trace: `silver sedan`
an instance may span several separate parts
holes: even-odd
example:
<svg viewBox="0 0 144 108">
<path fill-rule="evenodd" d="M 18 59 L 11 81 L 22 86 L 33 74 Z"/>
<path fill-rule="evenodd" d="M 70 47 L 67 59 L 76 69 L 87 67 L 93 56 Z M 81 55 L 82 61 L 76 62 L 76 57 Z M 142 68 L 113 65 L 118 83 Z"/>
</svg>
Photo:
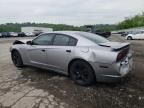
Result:
<svg viewBox="0 0 144 108">
<path fill-rule="evenodd" d="M 10 49 L 12 61 L 16 67 L 23 67 L 24 65 L 29 66 L 34 66 L 40 68 L 51 70 L 70 76 L 77 84 L 85 86 L 93 83 L 96 81 L 109 82 L 113 82 L 118 81 L 122 78 L 126 76 L 130 71 L 132 66 L 132 55 L 130 51 L 130 44 L 126 43 L 112 42 L 102 37 L 95 34 L 85 32 L 75 31 L 56 31 L 58 32 L 53 32 L 42 34 L 39 36 L 32 40 L 16 40 L 13 44 Z"/>
</svg>

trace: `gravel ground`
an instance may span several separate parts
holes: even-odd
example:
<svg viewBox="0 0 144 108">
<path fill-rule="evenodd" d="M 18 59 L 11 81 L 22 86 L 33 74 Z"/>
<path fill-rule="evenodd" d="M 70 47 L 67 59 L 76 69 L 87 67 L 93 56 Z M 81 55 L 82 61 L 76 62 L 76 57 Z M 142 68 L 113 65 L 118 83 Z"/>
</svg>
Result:
<svg viewBox="0 0 144 108">
<path fill-rule="evenodd" d="M 15 39 L 0 39 L 0 108 L 11 108 L 9 107 L 16 108 L 114 108 L 144 108 L 144 51 L 144 41 L 138 40 L 128 41 L 132 44 L 132 48 L 134 51 L 134 62 L 133 71 L 129 75 L 129 76 L 118 83 L 97 83 L 92 86 L 86 87 L 82 87 L 75 84 L 67 77 L 57 73 L 50 71 L 29 67 L 26 67 L 22 69 L 17 69 L 12 63 L 10 57 L 9 48 L 12 43 Z M 111 40 L 118 41 L 126 41 L 116 35 L 110 38 Z"/>
</svg>

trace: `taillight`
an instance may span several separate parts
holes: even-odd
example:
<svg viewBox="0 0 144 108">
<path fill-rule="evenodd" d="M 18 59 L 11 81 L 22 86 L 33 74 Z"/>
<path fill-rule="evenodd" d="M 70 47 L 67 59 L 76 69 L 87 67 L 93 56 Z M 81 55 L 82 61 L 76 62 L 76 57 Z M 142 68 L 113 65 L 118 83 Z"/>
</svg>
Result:
<svg viewBox="0 0 144 108">
<path fill-rule="evenodd" d="M 127 54 L 129 50 L 130 49 L 125 49 L 121 51 L 117 56 L 116 62 L 117 61 L 118 62 L 124 58 Z"/>
<path fill-rule="evenodd" d="M 120 52 L 117 57 L 117 61 L 116 59 L 117 62 L 123 59 L 124 56 L 122 52 Z"/>
</svg>

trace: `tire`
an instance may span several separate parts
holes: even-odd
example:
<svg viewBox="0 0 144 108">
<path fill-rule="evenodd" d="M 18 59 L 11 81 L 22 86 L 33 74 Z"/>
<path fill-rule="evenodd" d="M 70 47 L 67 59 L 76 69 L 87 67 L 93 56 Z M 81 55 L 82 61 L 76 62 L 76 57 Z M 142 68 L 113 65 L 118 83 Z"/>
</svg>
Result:
<svg viewBox="0 0 144 108">
<path fill-rule="evenodd" d="M 12 51 L 11 56 L 13 62 L 16 67 L 21 68 L 24 66 L 23 63 L 20 53 L 17 51 Z"/>
<path fill-rule="evenodd" d="M 95 75 L 93 70 L 90 65 L 86 62 L 81 60 L 76 60 L 78 61 L 75 61 L 71 64 L 70 69 L 70 76 L 72 80 L 74 80 L 75 83 L 82 86 L 87 86 L 93 84 L 95 80 Z"/>
<path fill-rule="evenodd" d="M 127 40 L 132 40 L 132 38 L 133 37 L 129 36 L 128 35 Z"/>
</svg>

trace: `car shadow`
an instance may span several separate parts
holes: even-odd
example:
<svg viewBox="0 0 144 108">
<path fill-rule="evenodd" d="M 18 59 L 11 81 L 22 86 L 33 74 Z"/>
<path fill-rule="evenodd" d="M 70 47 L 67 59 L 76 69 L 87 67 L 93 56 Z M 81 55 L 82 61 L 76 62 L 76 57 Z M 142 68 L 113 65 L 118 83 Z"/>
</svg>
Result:
<svg viewBox="0 0 144 108">
<path fill-rule="evenodd" d="M 57 79 L 58 81 L 62 79 L 65 80 L 71 84 L 75 84 L 73 85 L 78 86 L 80 85 L 76 85 L 70 78 L 70 77 L 63 74 L 59 73 L 55 71 L 50 70 L 46 70 L 34 67 L 23 67 L 25 68 L 20 68 L 21 71 L 19 75 L 19 78 L 23 78 L 31 81 L 34 82 L 40 83 L 41 82 L 46 82 L 52 80 L 56 82 Z M 131 73 L 130 75 L 118 82 L 113 83 L 101 82 L 96 82 L 93 84 L 86 87 L 99 88 L 104 88 L 102 87 L 108 88 L 112 88 L 122 86 L 130 82 L 133 76 Z"/>
</svg>

